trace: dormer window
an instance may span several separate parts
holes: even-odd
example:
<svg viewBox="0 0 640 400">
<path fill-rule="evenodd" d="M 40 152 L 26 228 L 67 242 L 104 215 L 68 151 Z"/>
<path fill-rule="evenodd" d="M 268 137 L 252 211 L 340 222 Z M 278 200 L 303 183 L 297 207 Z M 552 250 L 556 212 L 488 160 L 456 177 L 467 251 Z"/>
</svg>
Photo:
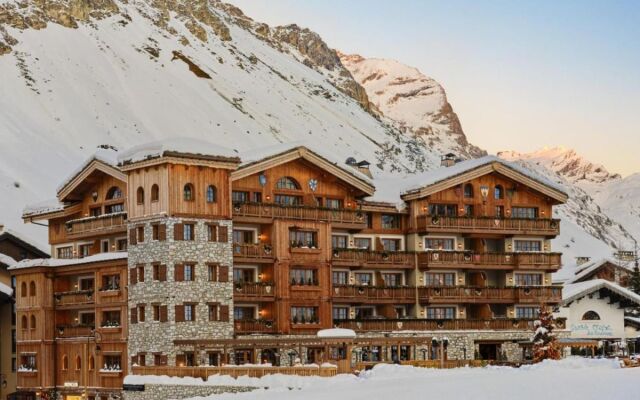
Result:
<svg viewBox="0 0 640 400">
<path fill-rule="evenodd" d="M 186 201 L 192 201 L 194 198 L 194 192 L 193 185 L 189 183 L 188 183 L 184 186 L 183 191 L 183 199 Z"/>
<path fill-rule="evenodd" d="M 106 200 L 110 200 L 119 199 L 123 197 L 123 194 L 120 188 L 116 186 L 110 188 L 107 192 Z"/>
<path fill-rule="evenodd" d="M 294 178 L 285 176 L 285 177 L 280 178 L 276 183 L 276 189 L 298 190 L 302 189 L 301 188 L 299 184 Z"/>
<path fill-rule="evenodd" d="M 504 198 L 504 188 L 500 185 L 496 185 L 494 191 L 494 197 L 499 200 Z"/>
<path fill-rule="evenodd" d="M 464 198 L 473 198 L 474 196 L 474 192 L 473 185 L 471 184 L 468 184 L 464 185 Z"/>
</svg>

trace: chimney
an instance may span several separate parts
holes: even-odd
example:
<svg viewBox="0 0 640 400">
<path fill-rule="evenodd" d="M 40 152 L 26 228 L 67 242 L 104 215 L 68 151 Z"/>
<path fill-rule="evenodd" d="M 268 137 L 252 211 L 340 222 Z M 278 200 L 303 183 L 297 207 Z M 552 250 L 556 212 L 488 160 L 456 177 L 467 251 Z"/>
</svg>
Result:
<svg viewBox="0 0 640 400">
<path fill-rule="evenodd" d="M 457 160 L 456 155 L 452 153 L 449 153 L 442 156 L 441 157 L 441 166 L 444 167 L 449 167 L 455 165 Z"/>
<path fill-rule="evenodd" d="M 0 224 L 0 234 L 3 233 L 4 229 L 4 225 L 2 224 Z"/>
<path fill-rule="evenodd" d="M 370 164 L 368 161 L 364 160 L 357 162 L 355 158 L 351 157 L 348 157 L 345 162 L 347 165 L 355 169 L 364 174 L 370 178 L 372 178 L 372 176 L 369 166 L 370 168 Z"/>
<path fill-rule="evenodd" d="M 579 256 L 574 258 L 576 259 L 576 265 L 579 266 L 584 264 L 590 261 L 591 257 Z"/>
</svg>

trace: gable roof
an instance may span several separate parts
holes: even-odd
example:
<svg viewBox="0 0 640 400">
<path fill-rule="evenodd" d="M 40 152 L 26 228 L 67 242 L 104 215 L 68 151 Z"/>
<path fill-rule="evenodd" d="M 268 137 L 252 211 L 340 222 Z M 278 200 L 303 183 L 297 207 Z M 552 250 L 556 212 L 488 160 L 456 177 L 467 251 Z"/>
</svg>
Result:
<svg viewBox="0 0 640 400">
<path fill-rule="evenodd" d="M 256 149 L 241 154 L 242 162 L 239 168 L 231 174 L 233 180 L 240 179 L 260 172 L 266 169 L 292 161 L 299 159 L 303 159 L 331 173 L 340 179 L 359 189 L 367 195 L 371 196 L 375 190 L 372 180 L 364 174 L 357 170 L 333 159 L 325 154 L 321 154 L 316 149 L 312 150 L 306 145 L 302 145 L 298 143 L 292 143 L 271 147 Z"/>
<path fill-rule="evenodd" d="M 581 281 L 589 276 L 601 268 L 610 263 L 614 268 L 618 268 L 622 269 L 627 270 L 625 267 L 617 264 L 613 261 L 609 259 L 604 258 L 599 260 L 593 261 L 580 266 L 576 270 L 575 275 L 566 282 L 569 283 L 576 283 Z"/>
<path fill-rule="evenodd" d="M 574 301 L 601 290 L 602 289 L 608 290 L 640 306 L 640 296 L 632 291 L 612 282 L 601 279 L 596 279 L 578 283 L 568 284 L 563 287 L 563 304 L 567 305 Z"/>
<path fill-rule="evenodd" d="M 39 257 L 46 258 L 50 257 L 49 252 L 45 249 L 40 247 L 36 244 L 30 240 L 24 237 L 20 234 L 12 230 L 5 230 L 0 233 L 0 242 L 7 240 L 12 242 L 17 245 L 39 256 Z"/>
<path fill-rule="evenodd" d="M 115 260 L 126 260 L 129 254 L 125 251 L 123 252 L 114 252 L 100 253 L 90 256 L 82 258 L 66 259 L 53 258 L 33 259 L 26 259 L 18 262 L 7 269 L 11 270 L 19 270 L 28 268 L 45 267 L 53 268 L 56 267 L 65 266 L 80 265 Z"/>
<path fill-rule="evenodd" d="M 566 202 L 568 198 L 564 188 L 560 185 L 516 163 L 510 162 L 494 156 L 487 156 L 479 158 L 460 162 L 450 167 L 443 167 L 424 173 L 405 178 L 404 188 L 401 192 L 401 198 L 405 200 L 417 199 L 455 186 L 475 178 L 495 172 L 517 181 L 546 195 L 560 203 Z"/>
</svg>

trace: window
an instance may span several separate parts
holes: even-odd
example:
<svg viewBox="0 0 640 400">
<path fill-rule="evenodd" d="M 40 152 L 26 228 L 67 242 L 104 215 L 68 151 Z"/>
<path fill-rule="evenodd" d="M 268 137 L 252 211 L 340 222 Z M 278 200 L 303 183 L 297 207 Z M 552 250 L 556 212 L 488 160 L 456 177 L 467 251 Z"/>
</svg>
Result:
<svg viewBox="0 0 640 400">
<path fill-rule="evenodd" d="M 144 190 L 142 187 L 138 187 L 137 191 L 136 192 L 136 201 L 138 205 L 143 204 L 144 202 Z"/>
<path fill-rule="evenodd" d="M 455 313 L 455 307 L 428 307 L 426 311 L 427 311 L 427 319 L 454 319 Z"/>
<path fill-rule="evenodd" d="M 153 280 L 156 281 L 166 281 L 166 265 L 155 264 L 151 267 L 153 268 Z"/>
<path fill-rule="evenodd" d="M 291 307 L 291 320 L 293 324 L 315 323 L 319 322 L 317 311 L 317 307 Z"/>
<path fill-rule="evenodd" d="M 343 208 L 343 200 L 341 199 L 332 199 L 328 198 L 327 197 L 325 206 L 328 208 L 333 209 L 339 209 Z"/>
<path fill-rule="evenodd" d="M 368 212 L 364 212 L 363 215 L 364 221 L 366 225 L 366 228 L 371 229 L 372 227 L 373 218 L 372 213 Z"/>
<path fill-rule="evenodd" d="M 318 285 L 317 274 L 317 270 L 313 269 L 297 269 L 295 268 L 290 270 L 290 280 L 292 285 L 303 285 L 316 286 Z"/>
<path fill-rule="evenodd" d="M 599 315 L 599 314 L 594 311 L 588 311 L 582 316 L 582 320 L 599 320 L 601 319 Z"/>
<path fill-rule="evenodd" d="M 454 238 L 425 238 L 425 249 L 434 250 L 454 250 L 455 242 Z"/>
<path fill-rule="evenodd" d="M 92 246 L 92 244 L 81 244 L 83 245 L 79 245 L 79 257 L 81 258 L 88 257 L 90 254 L 90 250 Z"/>
<path fill-rule="evenodd" d="M 464 198 L 473 198 L 474 196 L 474 192 L 473 185 L 471 184 L 468 184 L 464 185 Z"/>
<path fill-rule="evenodd" d="M 93 207 L 91 208 L 90 209 L 90 215 L 93 217 L 97 217 L 101 215 L 101 207 Z"/>
<path fill-rule="evenodd" d="M 68 357 L 65 355 L 63 355 L 62 360 L 62 370 L 68 370 L 69 367 L 68 362 Z"/>
<path fill-rule="evenodd" d="M 120 275 L 118 274 L 114 274 L 112 275 L 104 275 L 102 278 L 102 286 L 101 290 L 105 291 L 112 290 L 119 290 L 120 288 Z"/>
<path fill-rule="evenodd" d="M 255 308 L 251 307 L 234 307 L 234 319 L 237 320 L 251 320 L 255 319 Z"/>
<path fill-rule="evenodd" d="M 159 224 L 153 224 L 152 227 L 152 240 L 156 240 L 155 241 L 159 240 Z"/>
<path fill-rule="evenodd" d="M 542 242 L 537 240 L 515 240 L 514 242 L 515 246 L 514 247 L 516 252 L 540 252 L 542 247 Z"/>
<path fill-rule="evenodd" d="M 110 214 L 124 212 L 124 203 L 116 203 L 118 204 L 113 204 L 105 206 L 105 212 L 106 214 Z"/>
<path fill-rule="evenodd" d="M 35 330 L 36 328 L 36 319 L 35 315 L 31 315 L 30 320 L 30 328 L 31 330 Z"/>
<path fill-rule="evenodd" d="M 16 357 L 12 357 L 11 360 L 11 370 L 12 372 L 16 372 L 17 370 L 17 361 Z"/>
<path fill-rule="evenodd" d="M 495 206 L 495 217 L 498 218 L 503 218 L 504 216 L 504 206 L 499 205 L 501 206 Z"/>
<path fill-rule="evenodd" d="M 123 197 L 123 193 L 119 187 L 114 186 L 110 188 L 107 192 L 106 200 L 110 200 L 119 199 Z"/>
<path fill-rule="evenodd" d="M 515 273 L 515 282 L 516 286 L 542 286 L 542 274 L 533 274 Z"/>
<path fill-rule="evenodd" d="M 234 228 L 233 233 L 233 243 L 240 244 L 250 243 L 254 243 L 254 231 L 248 230 L 235 230 Z"/>
<path fill-rule="evenodd" d="M 534 319 L 538 317 L 539 312 L 539 308 L 537 307 L 516 307 L 516 318 L 521 319 Z"/>
<path fill-rule="evenodd" d="M 282 205 L 293 206 L 302 205 L 302 197 L 300 196 L 288 195 L 276 194 L 274 199 L 274 203 Z"/>
<path fill-rule="evenodd" d="M 313 231 L 306 231 L 292 230 L 289 232 L 290 246 L 293 248 L 317 248 L 317 232 Z"/>
<path fill-rule="evenodd" d="M 500 185 L 496 185 L 494 189 L 494 198 L 499 200 L 504 198 L 504 190 L 502 186 Z"/>
<path fill-rule="evenodd" d="M 335 249 L 343 249 L 347 248 L 347 236 L 339 235 L 332 235 L 332 248 Z"/>
<path fill-rule="evenodd" d="M 465 204 L 464 207 L 464 215 L 469 217 L 473 217 L 475 214 L 475 212 L 474 205 L 469 204 Z"/>
<path fill-rule="evenodd" d="M 101 326 L 104 327 L 119 327 L 120 325 L 120 311 L 118 310 L 110 310 L 106 311 L 102 311 L 102 321 Z"/>
<path fill-rule="evenodd" d="M 356 307 L 356 316 L 355 314 L 356 319 L 370 319 L 375 317 L 375 309 L 372 307 Z"/>
<path fill-rule="evenodd" d="M 21 285 L 21 297 L 26 297 L 28 294 L 27 290 L 27 286 L 26 282 L 22 282 Z"/>
<path fill-rule="evenodd" d="M 63 247 L 57 248 L 57 258 L 62 259 L 69 259 L 73 258 L 73 250 L 72 246 L 65 246 L 67 247 Z"/>
<path fill-rule="evenodd" d="M 165 366 L 167 365 L 168 357 L 165 355 L 159 353 L 155 353 L 157 354 L 154 354 L 154 365 L 159 366 Z"/>
<path fill-rule="evenodd" d="M 429 204 L 429 214 L 433 216 L 457 216 L 457 204 Z"/>
<path fill-rule="evenodd" d="M 358 249 L 369 250 L 371 250 L 372 245 L 372 241 L 371 238 L 354 238 L 354 247 Z"/>
<path fill-rule="evenodd" d="M 20 361 L 20 370 L 32 371 L 36 371 L 37 369 L 36 354 L 21 354 Z"/>
<path fill-rule="evenodd" d="M 395 287 L 400 286 L 403 284 L 402 275 L 401 273 L 382 273 L 382 278 L 384 282 L 384 286 L 389 287 Z"/>
<path fill-rule="evenodd" d="M 235 203 L 245 203 L 249 201 L 249 192 L 241 191 L 233 191 L 232 194 L 232 202 Z"/>
<path fill-rule="evenodd" d="M 209 321 L 218 321 L 220 320 L 219 315 L 219 308 L 218 304 L 209 304 L 208 307 L 208 315 Z"/>
<path fill-rule="evenodd" d="M 28 328 L 28 319 L 26 315 L 23 315 L 21 318 L 21 329 L 23 330 L 27 330 Z"/>
<path fill-rule="evenodd" d="M 95 325 L 95 313 L 93 312 L 79 312 L 78 315 L 80 325 L 94 327 Z"/>
<path fill-rule="evenodd" d="M 145 322 L 145 316 L 146 318 L 145 311 L 145 305 L 138 305 L 138 309 L 137 314 L 138 318 L 138 322 Z"/>
<path fill-rule="evenodd" d="M 534 219 L 538 217 L 538 208 L 532 207 L 512 207 L 511 212 L 512 219 L 513 218 L 530 219 Z"/>
<path fill-rule="evenodd" d="M 82 367 L 82 360 L 80 356 L 78 354 L 75 359 L 75 370 L 80 371 Z"/>
<path fill-rule="evenodd" d="M 381 217 L 382 225 L 382 229 L 396 229 L 400 228 L 400 219 L 399 215 L 389 214 L 382 214 Z"/>
<path fill-rule="evenodd" d="M 346 271 L 333 271 L 332 274 L 332 284 L 335 285 L 347 285 L 348 283 L 348 272 Z"/>
<path fill-rule="evenodd" d="M 357 285 L 371 285 L 373 282 L 373 275 L 370 273 L 355 273 L 354 275 L 355 281 Z"/>
<path fill-rule="evenodd" d="M 215 203 L 217 200 L 217 190 L 215 186 L 211 185 L 210 184 L 207 188 L 206 193 L 206 202 L 209 203 Z"/>
<path fill-rule="evenodd" d="M 399 239 L 381 239 L 381 242 L 385 251 L 400 251 L 401 249 L 401 240 Z"/>
<path fill-rule="evenodd" d="M 106 253 L 109 252 L 109 240 L 107 239 L 101 241 L 101 251 L 102 253 Z"/>
<path fill-rule="evenodd" d="M 31 281 L 29 285 L 29 296 L 36 296 L 36 285 L 34 281 Z"/>
<path fill-rule="evenodd" d="M 151 201 L 154 202 L 159 201 L 159 187 L 157 184 L 153 184 L 151 190 Z"/>
<path fill-rule="evenodd" d="M 78 283 L 79 289 L 84 291 L 89 290 L 93 290 L 94 288 L 94 279 L 91 277 L 82 277 L 78 279 Z"/>
<path fill-rule="evenodd" d="M 255 270 L 251 268 L 241 268 L 233 267 L 233 281 L 236 283 L 247 283 L 256 282 L 255 277 Z"/>
<path fill-rule="evenodd" d="M 136 267 L 137 279 L 138 282 L 144 282 L 145 274 L 145 269 L 144 265 L 141 265 Z"/>
<path fill-rule="evenodd" d="M 191 304 L 185 304 L 184 307 L 184 321 L 194 321 L 195 319 L 195 306 Z"/>
<path fill-rule="evenodd" d="M 294 179 L 290 177 L 281 177 L 276 183 L 276 189 L 300 190 L 301 188 L 297 181 Z"/>
<path fill-rule="evenodd" d="M 258 203 L 262 203 L 262 193 L 260 192 L 253 192 L 253 202 Z"/>
<path fill-rule="evenodd" d="M 183 187 L 183 199 L 186 201 L 192 201 L 194 198 L 194 189 L 192 184 L 188 183 Z"/>
<path fill-rule="evenodd" d="M 425 286 L 435 287 L 450 286 L 455 286 L 455 273 L 425 273 Z"/>
<path fill-rule="evenodd" d="M 333 307 L 332 314 L 333 321 L 334 320 L 344 320 L 348 319 L 349 315 L 349 308 L 347 307 Z"/>
<path fill-rule="evenodd" d="M 192 281 L 194 280 L 195 270 L 195 265 L 191 264 L 185 264 L 184 267 L 184 281 Z"/>
<path fill-rule="evenodd" d="M 195 225 L 193 224 L 184 224 L 183 227 L 183 240 L 188 241 L 192 241 L 194 240 L 195 230 Z"/>
<path fill-rule="evenodd" d="M 119 354 L 105 354 L 103 357 L 103 370 L 114 371 L 120 371 L 121 369 L 121 355 Z"/>
<path fill-rule="evenodd" d="M 221 355 L 219 352 L 209 352 L 207 353 L 208 359 L 208 365 L 211 366 L 218 366 L 220 365 Z"/>
<path fill-rule="evenodd" d="M 126 251 L 127 249 L 127 239 L 118 239 L 116 242 L 117 251 Z"/>
<path fill-rule="evenodd" d="M 152 305 L 152 315 L 153 321 L 160 321 L 160 305 L 155 304 L 157 305 Z"/>
<path fill-rule="evenodd" d="M 137 242 L 142 243 L 140 242 L 144 242 L 144 227 L 142 226 L 136 228 Z"/>
</svg>

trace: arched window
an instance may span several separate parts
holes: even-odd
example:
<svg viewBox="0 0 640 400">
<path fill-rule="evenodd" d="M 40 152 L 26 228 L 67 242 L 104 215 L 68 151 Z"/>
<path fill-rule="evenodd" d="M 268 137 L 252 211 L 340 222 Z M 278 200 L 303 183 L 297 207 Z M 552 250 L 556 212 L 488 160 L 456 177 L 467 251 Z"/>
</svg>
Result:
<svg viewBox="0 0 640 400">
<path fill-rule="evenodd" d="M 94 370 L 95 368 L 95 360 L 93 356 L 93 355 L 89 357 L 89 366 L 88 366 L 90 371 Z"/>
<path fill-rule="evenodd" d="M 153 184 L 151 190 L 151 201 L 158 201 L 159 199 L 159 187 L 157 184 Z"/>
<path fill-rule="evenodd" d="M 502 186 L 500 185 L 496 185 L 494 191 L 494 195 L 495 199 L 503 199 L 504 197 L 504 190 Z"/>
<path fill-rule="evenodd" d="M 26 315 L 23 315 L 21 319 L 21 329 L 25 330 L 28 329 L 28 320 Z"/>
<path fill-rule="evenodd" d="M 79 355 L 76 357 L 75 364 L 75 369 L 77 370 L 81 370 L 82 366 L 82 361 L 80 356 Z"/>
<path fill-rule="evenodd" d="M 30 329 L 36 329 L 36 319 L 35 315 L 31 315 L 30 320 Z"/>
<path fill-rule="evenodd" d="M 36 285 L 34 281 L 31 281 L 30 284 L 29 291 L 29 295 L 31 296 L 35 296 L 36 294 Z"/>
<path fill-rule="evenodd" d="M 188 183 L 184 186 L 183 191 L 183 197 L 185 201 L 192 201 L 194 197 L 194 192 L 193 185 L 189 183 Z"/>
<path fill-rule="evenodd" d="M 599 314 L 594 311 L 588 311 L 582 316 L 582 320 L 600 320 L 600 318 Z"/>
<path fill-rule="evenodd" d="M 215 203 L 217 200 L 217 190 L 215 186 L 210 184 L 207 188 L 206 195 L 206 201 L 209 203 Z"/>
<path fill-rule="evenodd" d="M 26 282 L 22 282 L 21 285 L 21 297 L 26 297 L 27 295 L 27 286 Z"/>
<path fill-rule="evenodd" d="M 68 362 L 68 357 L 65 355 L 63 355 L 62 360 L 62 369 L 64 370 L 68 370 L 69 367 Z"/>
<path fill-rule="evenodd" d="M 138 187 L 136 194 L 136 198 L 137 204 L 143 204 L 144 202 L 144 190 L 142 187 Z"/>
<path fill-rule="evenodd" d="M 110 200 L 122 198 L 123 194 L 120 188 L 116 186 L 110 188 L 107 192 L 106 200 Z"/>
<path fill-rule="evenodd" d="M 471 184 L 468 184 L 464 185 L 464 198 L 473 198 L 474 196 L 474 192 L 473 185 Z"/>
<path fill-rule="evenodd" d="M 286 176 L 281 178 L 276 182 L 276 189 L 285 189 L 296 190 L 300 190 L 301 188 L 299 184 L 296 180 L 291 177 Z"/>
</svg>

